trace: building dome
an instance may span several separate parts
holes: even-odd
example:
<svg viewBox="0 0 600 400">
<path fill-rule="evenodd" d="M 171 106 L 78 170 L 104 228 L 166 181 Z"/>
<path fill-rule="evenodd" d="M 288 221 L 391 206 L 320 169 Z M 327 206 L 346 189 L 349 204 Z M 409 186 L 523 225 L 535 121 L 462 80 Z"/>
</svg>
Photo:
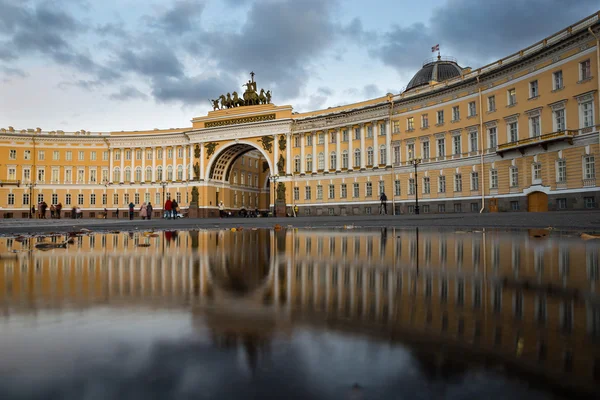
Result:
<svg viewBox="0 0 600 400">
<path fill-rule="evenodd" d="M 463 68 L 459 66 L 454 58 L 450 57 L 442 57 L 438 56 L 437 58 L 431 59 L 425 61 L 422 68 L 417 72 L 407 85 L 405 92 L 409 91 L 416 88 L 428 85 L 432 81 L 440 82 L 460 76 L 463 70 Z"/>
</svg>

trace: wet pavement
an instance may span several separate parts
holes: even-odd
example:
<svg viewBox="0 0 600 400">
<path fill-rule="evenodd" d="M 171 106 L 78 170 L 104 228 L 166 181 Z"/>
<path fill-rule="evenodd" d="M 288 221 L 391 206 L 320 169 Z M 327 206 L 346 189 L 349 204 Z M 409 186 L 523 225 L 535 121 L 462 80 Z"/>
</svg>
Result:
<svg viewBox="0 0 600 400">
<path fill-rule="evenodd" d="M 554 229 L 471 229 L 359 228 L 355 224 L 337 228 L 330 227 L 261 229 L 239 226 L 234 229 L 90 232 L 83 230 L 66 235 L 15 235 L 0 238 L 0 399 L 253 399 L 276 398 L 305 399 L 507 399 L 593 398 L 600 394 L 600 298 L 599 239 Z"/>
</svg>

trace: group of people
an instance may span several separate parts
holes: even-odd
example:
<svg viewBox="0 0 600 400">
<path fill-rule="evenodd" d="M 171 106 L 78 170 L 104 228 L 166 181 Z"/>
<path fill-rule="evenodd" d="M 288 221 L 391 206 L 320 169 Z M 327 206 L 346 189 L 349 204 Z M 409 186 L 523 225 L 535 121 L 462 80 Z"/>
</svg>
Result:
<svg viewBox="0 0 600 400">
<path fill-rule="evenodd" d="M 164 218 L 169 219 L 174 219 L 178 218 L 180 210 L 179 206 L 176 200 L 171 200 L 169 197 L 165 203 L 164 207 L 165 215 L 164 213 Z"/>
<path fill-rule="evenodd" d="M 149 201 L 148 203 L 144 202 L 140 207 L 139 210 L 139 214 L 142 219 L 143 220 L 147 220 L 145 219 L 151 220 L 153 208 L 152 204 Z M 129 219 L 132 220 L 134 219 L 135 204 L 131 201 L 128 206 L 129 208 Z"/>
<path fill-rule="evenodd" d="M 38 203 L 37 215 L 36 213 L 36 209 L 34 205 L 32 205 L 31 210 L 31 216 L 37 216 L 38 219 L 46 219 L 46 213 L 50 208 L 50 219 L 60 219 L 61 217 L 62 203 L 55 204 L 57 205 L 51 204 L 49 208 L 45 201 L 43 201 Z"/>
</svg>

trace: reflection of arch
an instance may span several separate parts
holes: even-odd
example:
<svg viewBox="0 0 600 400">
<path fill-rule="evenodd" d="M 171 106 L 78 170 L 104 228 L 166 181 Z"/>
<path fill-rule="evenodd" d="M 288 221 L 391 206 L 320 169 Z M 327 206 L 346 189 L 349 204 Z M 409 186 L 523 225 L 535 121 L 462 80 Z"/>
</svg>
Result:
<svg viewBox="0 0 600 400">
<path fill-rule="evenodd" d="M 236 143 L 232 143 L 224 146 L 219 150 L 217 150 L 207 165 L 205 180 L 210 180 L 227 181 L 229 177 L 230 168 L 239 157 L 253 150 L 258 150 L 267 161 L 270 171 L 274 171 L 272 162 L 269 155 L 262 149 L 258 147 L 254 143 L 240 140 Z"/>
<path fill-rule="evenodd" d="M 531 193 L 527 195 L 528 205 L 528 212 L 544 212 L 548 211 L 548 195 L 540 191 L 536 191 Z"/>
</svg>

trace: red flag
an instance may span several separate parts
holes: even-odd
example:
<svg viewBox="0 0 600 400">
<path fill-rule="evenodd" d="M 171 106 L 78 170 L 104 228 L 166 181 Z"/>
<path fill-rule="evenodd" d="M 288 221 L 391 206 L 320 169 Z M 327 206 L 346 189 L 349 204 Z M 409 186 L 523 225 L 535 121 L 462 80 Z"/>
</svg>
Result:
<svg viewBox="0 0 600 400">
<path fill-rule="evenodd" d="M 439 44 L 434 45 L 436 46 L 432 46 L 432 52 L 439 51 Z"/>
</svg>

